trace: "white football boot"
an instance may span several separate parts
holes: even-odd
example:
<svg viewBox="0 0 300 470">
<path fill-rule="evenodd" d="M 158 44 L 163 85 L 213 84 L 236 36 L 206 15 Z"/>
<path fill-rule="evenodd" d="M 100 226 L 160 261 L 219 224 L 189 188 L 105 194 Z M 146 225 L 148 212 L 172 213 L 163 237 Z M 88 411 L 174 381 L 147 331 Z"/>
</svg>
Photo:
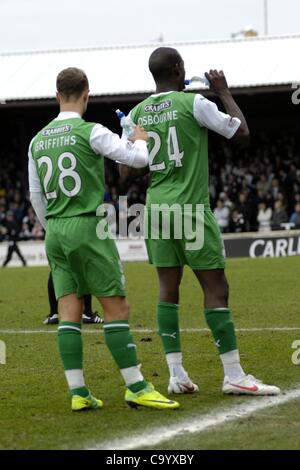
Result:
<svg viewBox="0 0 300 470">
<path fill-rule="evenodd" d="M 261 380 L 256 379 L 253 375 L 245 375 L 242 379 L 232 382 L 229 381 L 228 377 L 225 376 L 222 388 L 223 394 L 234 394 L 239 395 L 244 394 L 248 395 L 263 396 L 277 395 L 280 394 L 280 389 L 276 386 L 264 384 Z"/>
<path fill-rule="evenodd" d="M 198 392 L 199 390 L 198 386 L 192 382 L 188 376 L 185 380 L 179 378 L 175 376 L 171 376 L 170 379 L 168 387 L 168 393 L 171 394 L 192 394 Z"/>
</svg>

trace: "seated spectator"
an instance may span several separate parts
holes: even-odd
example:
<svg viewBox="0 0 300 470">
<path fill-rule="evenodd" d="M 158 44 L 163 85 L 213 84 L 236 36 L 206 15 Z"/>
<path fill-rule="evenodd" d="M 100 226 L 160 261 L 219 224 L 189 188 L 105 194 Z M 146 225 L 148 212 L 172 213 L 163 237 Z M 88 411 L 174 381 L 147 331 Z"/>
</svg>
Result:
<svg viewBox="0 0 300 470">
<path fill-rule="evenodd" d="M 238 201 L 236 205 L 236 210 L 243 215 L 245 222 L 245 231 L 250 231 L 253 227 L 254 210 L 256 213 L 256 208 L 248 199 L 248 194 L 245 192 L 241 192 L 238 197 Z"/>
<path fill-rule="evenodd" d="M 27 240 L 31 240 L 33 237 L 32 231 L 28 224 L 23 222 L 22 225 L 21 230 L 19 236 L 20 240 L 27 241 Z"/>
<path fill-rule="evenodd" d="M 32 230 L 32 233 L 33 239 L 38 240 L 43 240 L 44 238 L 44 231 L 42 225 L 37 221 L 34 226 Z"/>
<path fill-rule="evenodd" d="M 229 232 L 232 233 L 237 233 L 244 232 L 245 230 L 245 221 L 243 215 L 238 210 L 234 209 L 231 214 L 230 220 L 229 223 Z"/>
<path fill-rule="evenodd" d="M 220 228 L 221 232 L 226 232 L 228 228 L 229 222 L 229 212 L 230 214 L 229 208 L 225 206 L 223 201 L 219 199 L 217 202 L 217 205 L 213 212 L 217 222 Z"/>
<path fill-rule="evenodd" d="M 272 214 L 271 224 L 272 228 L 272 230 L 278 230 L 284 228 L 280 225 L 283 223 L 287 223 L 288 221 L 288 216 L 285 208 L 283 204 L 282 200 L 279 199 L 275 201 L 274 206 L 274 210 Z"/>
<path fill-rule="evenodd" d="M 264 173 L 260 175 L 259 180 L 256 184 L 256 188 L 258 192 L 265 196 L 268 191 L 270 187 L 270 183 L 269 183 L 265 174 Z"/>
<path fill-rule="evenodd" d="M 271 185 L 271 193 L 274 200 L 276 200 L 278 198 L 278 194 L 280 191 L 280 187 L 279 180 L 277 178 L 273 178 Z"/>
<path fill-rule="evenodd" d="M 5 241 L 6 238 L 7 230 L 5 226 L 0 224 L 0 242 Z"/>
<path fill-rule="evenodd" d="M 300 228 L 300 203 L 297 203 L 295 206 L 295 210 L 291 216 L 289 222 L 295 224 L 295 228 Z"/>
<path fill-rule="evenodd" d="M 258 213 L 257 220 L 259 224 L 258 229 L 259 232 L 267 231 L 271 230 L 271 226 L 272 210 L 271 208 L 267 206 L 265 202 L 261 202 L 258 207 L 259 209 Z"/>
<path fill-rule="evenodd" d="M 224 206 L 229 208 L 230 209 L 232 208 L 233 204 L 229 197 L 228 197 L 227 193 L 223 192 L 222 191 L 219 195 L 219 200 L 221 200 L 224 204 Z"/>
</svg>

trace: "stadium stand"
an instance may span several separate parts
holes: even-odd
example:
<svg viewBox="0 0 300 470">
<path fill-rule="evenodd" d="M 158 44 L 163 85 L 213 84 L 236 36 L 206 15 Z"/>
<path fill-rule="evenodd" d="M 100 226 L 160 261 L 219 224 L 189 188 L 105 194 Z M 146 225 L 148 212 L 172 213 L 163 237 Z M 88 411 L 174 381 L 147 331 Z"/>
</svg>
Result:
<svg viewBox="0 0 300 470">
<path fill-rule="evenodd" d="M 187 76 L 202 73 L 213 65 L 224 69 L 234 95 L 247 117 L 251 132 L 251 146 L 247 149 L 237 148 L 215 136 L 210 136 L 210 189 L 211 205 L 224 233 L 283 229 L 281 224 L 291 222 L 295 228 L 300 228 L 300 162 L 298 106 L 299 94 L 295 88 L 300 81 L 299 71 L 289 51 L 300 46 L 300 35 L 276 37 L 263 37 L 233 40 L 169 44 L 178 48 L 184 57 Z M 86 120 L 100 122 L 119 133 L 119 124 L 114 111 L 119 106 L 126 113 L 139 101 L 153 91 L 153 81 L 147 69 L 147 61 L 150 53 L 157 45 L 149 44 L 138 46 L 128 46 L 0 54 L 0 64 L 2 72 L 0 79 L 0 120 L 1 130 L 6 139 L 2 139 L 0 150 L 0 241 L 7 239 L 6 213 L 12 211 L 20 229 L 19 238 L 23 240 L 43 239 L 43 231 L 31 209 L 27 194 L 27 149 L 31 138 L 40 127 L 54 117 L 57 111 L 54 84 L 57 71 L 70 64 L 84 68 L 90 78 L 91 97 Z M 109 161 L 106 165 L 106 187 L 105 201 L 111 203 L 119 210 L 118 203 L 118 171 Z M 133 184 L 127 191 L 129 205 L 139 202 L 144 203 L 148 179 L 144 177 Z M 201 85 L 193 92 L 200 92 L 212 99 L 213 95 Z M 130 62 L 135 67 L 127 67 Z"/>
</svg>

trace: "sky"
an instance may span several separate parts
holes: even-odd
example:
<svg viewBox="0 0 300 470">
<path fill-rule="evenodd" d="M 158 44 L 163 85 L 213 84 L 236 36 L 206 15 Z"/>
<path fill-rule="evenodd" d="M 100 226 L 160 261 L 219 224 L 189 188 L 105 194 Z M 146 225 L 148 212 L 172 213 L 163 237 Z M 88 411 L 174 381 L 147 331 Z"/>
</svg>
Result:
<svg viewBox="0 0 300 470">
<path fill-rule="evenodd" d="M 264 0 L 98 0 L 0 0 L 0 52 L 31 50 L 41 50 L 127 44 L 142 44 L 154 42 L 162 35 L 164 42 L 197 41 L 230 38 L 231 34 L 237 32 L 250 25 L 262 35 L 264 34 Z M 268 0 L 268 35 L 300 34 L 300 0 Z"/>
</svg>

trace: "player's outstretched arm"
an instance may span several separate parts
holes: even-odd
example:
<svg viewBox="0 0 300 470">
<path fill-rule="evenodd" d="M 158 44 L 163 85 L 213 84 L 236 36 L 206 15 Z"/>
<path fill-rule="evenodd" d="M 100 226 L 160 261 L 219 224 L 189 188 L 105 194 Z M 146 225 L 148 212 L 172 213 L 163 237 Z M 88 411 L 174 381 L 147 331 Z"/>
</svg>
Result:
<svg viewBox="0 0 300 470">
<path fill-rule="evenodd" d="M 123 164 L 136 168 L 142 168 L 148 165 L 149 157 L 147 146 L 148 134 L 141 128 L 137 126 L 129 140 L 121 139 L 118 135 L 113 133 L 108 129 L 96 123 L 91 133 L 90 140 L 90 145 L 95 152 L 105 157 Z"/>
<path fill-rule="evenodd" d="M 211 69 L 209 72 L 205 73 L 205 75 L 208 80 L 210 84 L 210 89 L 219 97 L 223 104 L 227 113 L 232 117 L 238 118 L 241 122 L 241 123 L 234 136 L 231 140 L 242 141 L 248 141 L 250 135 L 248 126 L 245 118 L 241 110 L 235 101 L 229 89 L 226 78 L 223 71 L 219 71 Z"/>
</svg>

